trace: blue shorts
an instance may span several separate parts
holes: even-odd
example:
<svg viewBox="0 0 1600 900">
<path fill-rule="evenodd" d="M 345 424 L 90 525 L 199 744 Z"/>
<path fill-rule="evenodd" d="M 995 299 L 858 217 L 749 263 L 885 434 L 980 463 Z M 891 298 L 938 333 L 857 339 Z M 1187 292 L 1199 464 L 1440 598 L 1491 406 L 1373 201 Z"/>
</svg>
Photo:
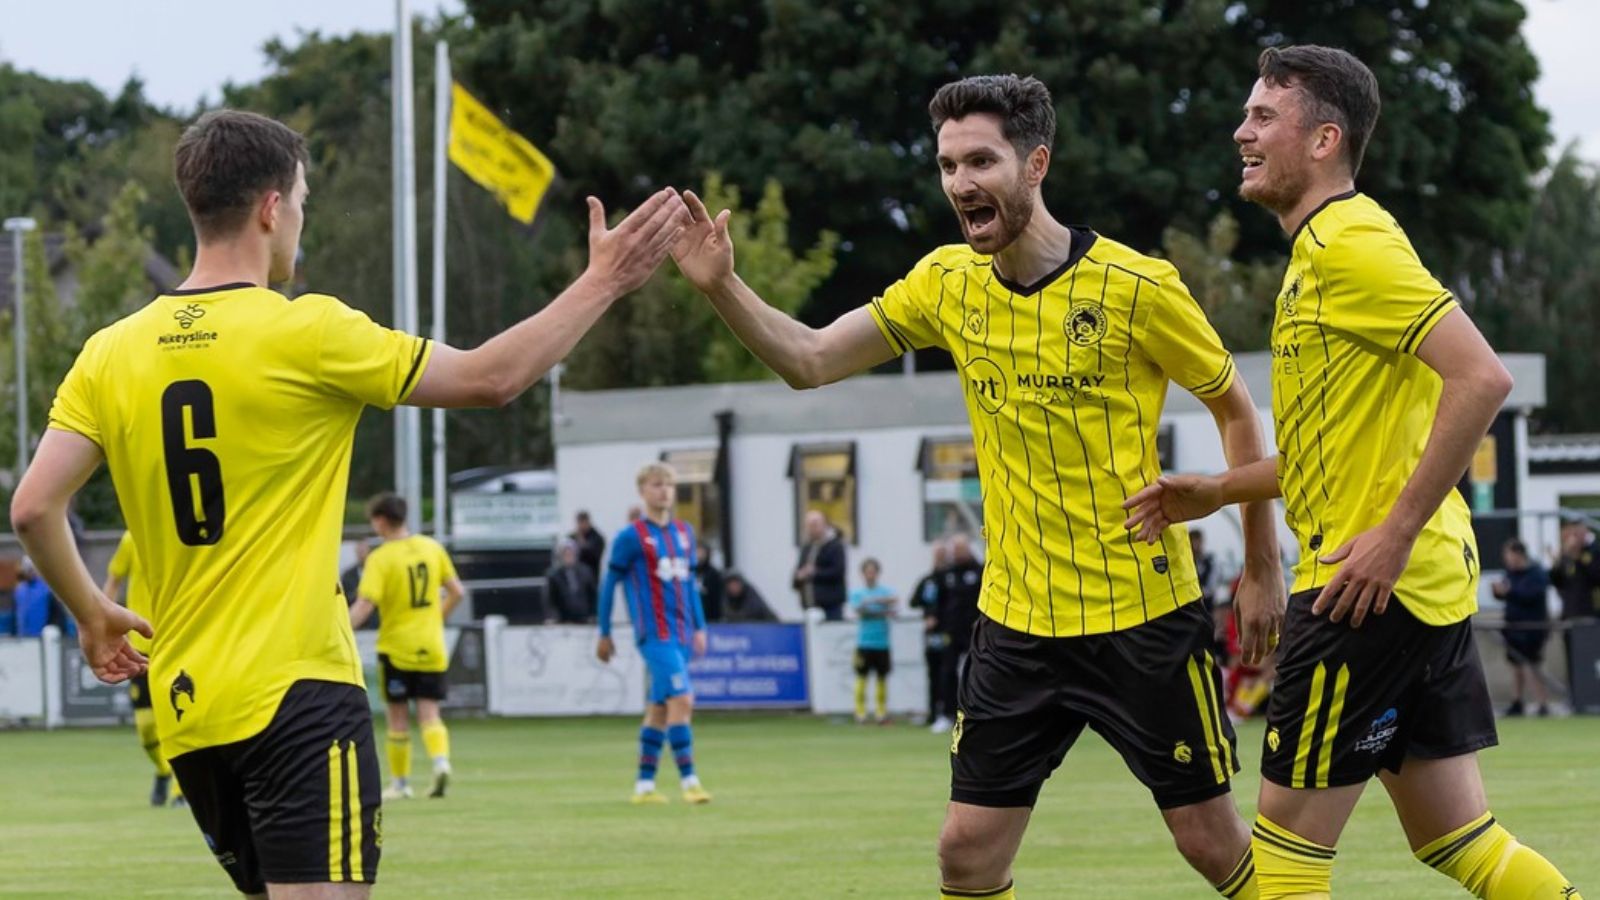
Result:
<svg viewBox="0 0 1600 900">
<path fill-rule="evenodd" d="M 692 693 L 689 677 L 687 648 L 675 642 L 657 642 L 653 641 L 640 645 L 639 649 L 646 666 L 647 701 L 652 704 L 663 704 L 671 697 Z"/>
</svg>

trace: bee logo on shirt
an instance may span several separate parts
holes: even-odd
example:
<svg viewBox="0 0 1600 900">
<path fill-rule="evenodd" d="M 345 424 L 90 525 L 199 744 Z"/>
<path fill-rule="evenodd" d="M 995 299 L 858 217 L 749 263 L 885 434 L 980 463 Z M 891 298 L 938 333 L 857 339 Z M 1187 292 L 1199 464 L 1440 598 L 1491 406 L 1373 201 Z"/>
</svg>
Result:
<svg viewBox="0 0 1600 900">
<path fill-rule="evenodd" d="M 205 309 L 198 304 L 191 303 L 185 307 L 174 312 L 173 317 L 185 331 L 193 326 L 195 321 L 205 316 Z"/>
<path fill-rule="evenodd" d="M 1099 343 L 1107 332 L 1107 319 L 1103 309 L 1095 302 L 1083 301 L 1074 305 L 1069 312 L 1066 323 L 1066 333 L 1071 342 L 1080 346 L 1092 346 Z"/>
</svg>

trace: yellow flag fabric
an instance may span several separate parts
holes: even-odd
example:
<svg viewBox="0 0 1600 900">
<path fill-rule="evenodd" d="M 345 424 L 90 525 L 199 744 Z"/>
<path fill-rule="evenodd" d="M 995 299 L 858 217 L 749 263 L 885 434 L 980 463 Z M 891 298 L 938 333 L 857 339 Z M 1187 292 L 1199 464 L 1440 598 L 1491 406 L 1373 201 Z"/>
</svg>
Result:
<svg viewBox="0 0 1600 900">
<path fill-rule="evenodd" d="M 532 222 L 542 198 L 553 179 L 555 172 L 552 162 L 528 140 L 510 129 L 458 83 L 453 84 L 448 158 L 478 184 L 492 192 L 513 217 L 525 224 Z"/>
</svg>

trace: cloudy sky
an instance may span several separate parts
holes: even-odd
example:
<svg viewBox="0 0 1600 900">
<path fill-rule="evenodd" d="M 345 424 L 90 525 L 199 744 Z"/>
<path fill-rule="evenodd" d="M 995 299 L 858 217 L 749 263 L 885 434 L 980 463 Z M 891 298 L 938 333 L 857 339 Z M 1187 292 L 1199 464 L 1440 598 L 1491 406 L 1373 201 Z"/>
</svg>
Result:
<svg viewBox="0 0 1600 900">
<path fill-rule="evenodd" d="M 187 110 L 203 96 L 216 99 L 224 82 L 251 82 L 266 72 L 259 47 L 272 36 L 292 37 L 297 29 L 338 35 L 356 30 L 390 30 L 394 16 L 393 0 L 275 0 L 269 4 L 217 0 L 0 0 L 0 59 L 52 77 L 85 79 L 113 92 L 135 72 L 146 81 L 146 94 L 159 103 Z M 1552 113 L 1558 148 L 1576 138 L 1587 158 L 1600 160 L 1600 78 L 1593 73 L 1593 36 L 1600 33 L 1600 0 L 1526 0 L 1530 15 L 1525 31 L 1544 71 L 1536 90 L 1540 102 Z M 413 11 L 427 15 L 461 9 L 460 0 L 412 0 Z"/>
</svg>

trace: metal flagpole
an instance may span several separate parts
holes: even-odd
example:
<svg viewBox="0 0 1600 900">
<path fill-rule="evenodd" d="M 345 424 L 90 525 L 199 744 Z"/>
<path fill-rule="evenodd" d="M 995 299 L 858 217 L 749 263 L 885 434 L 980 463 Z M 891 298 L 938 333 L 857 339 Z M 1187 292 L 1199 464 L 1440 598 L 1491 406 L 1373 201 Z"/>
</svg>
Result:
<svg viewBox="0 0 1600 900">
<path fill-rule="evenodd" d="M 15 291 L 14 333 L 16 372 L 17 440 L 17 463 L 15 478 L 20 480 L 29 463 L 27 375 L 26 368 L 27 344 L 24 235 L 34 230 L 37 223 L 31 218 L 17 217 L 5 219 L 3 227 L 13 235 Z"/>
<path fill-rule="evenodd" d="M 400 331 L 405 329 L 405 290 L 403 194 L 404 190 L 402 136 L 404 132 L 402 108 L 403 85 L 407 82 L 402 65 L 402 34 L 409 35 L 405 0 L 396 0 L 396 19 L 391 51 L 391 85 L 392 261 L 393 306 L 392 327 Z M 402 409 L 396 409 L 392 417 L 394 432 L 394 491 L 404 494 L 406 455 L 405 421 Z"/>
<path fill-rule="evenodd" d="M 411 18 L 409 0 L 397 0 L 397 18 L 396 27 L 399 104 L 399 175 L 401 182 L 399 215 L 403 274 L 401 300 L 403 307 L 397 328 L 412 334 L 418 334 L 416 200 L 414 112 L 414 79 Z M 398 410 L 397 424 L 404 437 L 400 450 L 404 463 L 398 489 L 408 505 L 408 527 L 420 531 L 421 506 L 420 412 L 416 407 L 404 406 Z"/>
<path fill-rule="evenodd" d="M 451 89 L 452 85 L 448 44 L 440 39 L 436 45 L 435 100 L 434 197 L 432 283 L 432 338 L 437 345 L 445 342 L 446 200 Z M 448 539 L 446 430 L 445 413 L 441 407 L 432 410 L 433 442 L 433 521 L 435 538 L 443 542 Z"/>
</svg>

